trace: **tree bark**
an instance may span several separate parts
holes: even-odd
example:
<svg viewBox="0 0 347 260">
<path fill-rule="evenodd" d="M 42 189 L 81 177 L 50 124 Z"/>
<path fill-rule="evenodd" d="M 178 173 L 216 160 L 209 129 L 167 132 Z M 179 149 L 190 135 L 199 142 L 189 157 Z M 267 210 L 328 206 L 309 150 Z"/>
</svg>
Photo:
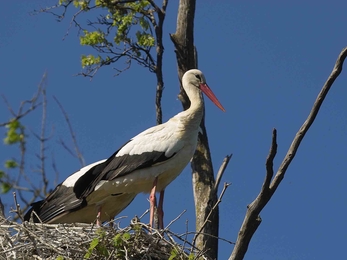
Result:
<svg viewBox="0 0 347 260">
<path fill-rule="evenodd" d="M 193 188 L 196 214 L 196 230 L 200 230 L 213 207 L 217 202 L 217 192 L 214 188 L 215 182 L 208 141 L 204 120 L 204 117 L 201 123 L 202 134 L 199 134 L 197 149 L 193 157 L 191 165 L 192 169 Z M 194 20 L 196 0 L 180 0 L 178 11 L 176 32 L 171 35 L 171 39 L 174 43 L 178 67 L 178 73 L 180 81 L 185 72 L 190 69 L 197 68 L 197 57 L 194 42 Z M 201 233 L 196 238 L 196 246 L 201 250 L 206 251 L 206 255 L 213 259 L 217 259 L 218 255 L 218 243 L 219 211 L 217 206 L 210 216 Z M 190 106 L 190 102 L 185 93 L 181 84 L 179 97 L 182 103 L 184 110 Z"/>
</svg>

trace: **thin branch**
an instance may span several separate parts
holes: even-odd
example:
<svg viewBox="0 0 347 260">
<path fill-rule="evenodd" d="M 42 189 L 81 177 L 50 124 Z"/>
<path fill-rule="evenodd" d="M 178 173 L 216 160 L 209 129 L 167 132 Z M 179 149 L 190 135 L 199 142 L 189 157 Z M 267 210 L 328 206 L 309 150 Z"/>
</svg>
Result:
<svg viewBox="0 0 347 260">
<path fill-rule="evenodd" d="M 11 119 L 11 121 L 18 120 L 25 116 L 36 109 L 37 107 L 41 105 L 42 104 L 37 102 L 42 92 L 42 89 L 47 78 L 47 73 L 44 73 L 40 83 L 39 82 L 38 88 L 32 99 L 21 102 L 21 103 L 17 112 L 14 111 L 3 93 L 1 96 L 9 111 L 12 115 L 14 118 Z M 9 121 L 7 122 L 0 123 L 0 127 L 6 126 L 11 122 Z M 30 105 L 27 109 L 26 106 L 28 104 Z"/>
<path fill-rule="evenodd" d="M 168 2 L 167 0 L 164 0 L 161 9 L 153 2 L 155 1 L 150 1 L 151 5 L 154 7 L 158 17 L 158 24 L 152 15 L 151 18 L 152 24 L 155 30 L 156 38 L 156 42 L 157 62 L 155 70 L 157 79 L 156 98 L 156 112 L 157 124 L 162 124 L 162 108 L 161 104 L 162 94 L 164 87 L 163 75 L 162 68 L 163 55 L 164 51 L 163 40 L 163 27 L 164 21 L 166 14 L 166 10 Z"/>
<path fill-rule="evenodd" d="M 225 158 L 224 158 L 222 163 L 217 174 L 215 183 L 214 187 L 215 191 L 217 191 L 221 180 L 225 170 L 227 167 L 230 160 L 232 156 L 232 154 L 228 155 L 227 154 Z"/>
<path fill-rule="evenodd" d="M 77 157 L 74 152 L 74 151 L 70 149 L 68 145 L 66 144 L 62 138 L 59 139 L 59 144 L 62 145 L 63 148 L 73 157 L 77 158 Z"/>
<path fill-rule="evenodd" d="M 180 235 L 176 234 L 177 238 L 180 238 L 180 240 L 184 241 L 182 240 L 185 240 L 181 238 L 183 237 L 185 237 L 186 240 L 187 235 L 196 234 L 197 234 L 197 232 L 187 231 L 185 233 Z M 207 233 L 203 233 L 204 235 L 211 236 L 220 240 L 228 243 L 232 245 L 236 244 L 235 243 L 231 241 L 224 238 L 218 237 L 213 236 Z M 192 244 L 188 244 L 191 246 L 192 246 Z M 202 234 L 201 232 L 200 234 Z"/>
<path fill-rule="evenodd" d="M 171 225 L 179 219 L 181 218 L 181 216 L 188 210 L 183 210 L 175 219 L 171 220 L 169 224 L 165 227 L 165 230 L 168 230 Z"/>
<path fill-rule="evenodd" d="M 25 203 L 24 210 L 26 210 L 31 203 L 35 201 L 40 194 L 41 188 L 36 185 L 37 182 L 32 182 L 31 178 L 26 174 L 25 168 L 26 152 L 27 154 L 26 144 L 26 140 L 22 139 L 20 142 L 20 152 L 21 154 L 19 168 L 19 174 L 14 186 L 13 185 L 13 189 L 17 191 L 17 196 Z M 41 132 L 41 136 L 34 134 L 34 135 L 40 142 L 40 154 L 39 159 L 41 163 L 40 172 L 40 177 L 42 178 L 44 185 L 42 188 L 47 187 L 48 181 L 45 174 L 44 165 L 45 161 L 45 157 L 44 153 L 45 147 L 44 143 L 46 142 L 45 134 L 47 102 L 46 92 L 47 80 L 47 73 L 44 74 L 40 83 L 38 89 L 40 93 L 35 94 L 33 99 L 30 101 L 24 101 L 27 102 L 31 102 L 36 103 L 38 98 L 42 96 L 42 111 Z M 32 187 L 29 190 L 33 193 L 33 197 L 28 201 L 27 193 L 22 194 L 24 190 L 20 188 L 18 184 L 21 178 L 24 178 L 27 184 L 28 184 Z M 20 129 L 21 135 L 25 136 L 24 129 Z M 15 215 L 14 220 L 16 220 L 19 218 Z"/>
<path fill-rule="evenodd" d="M 230 183 L 224 183 L 224 185 L 223 190 L 222 190 L 220 195 L 217 201 L 213 207 L 210 211 L 201 227 L 200 228 L 195 235 L 193 240 L 192 244 L 195 245 L 196 240 L 198 236 L 198 234 L 199 236 L 206 225 L 210 220 L 211 219 L 209 219 L 212 213 L 217 207 L 221 202 L 223 197 L 226 190 L 230 185 Z"/>
<path fill-rule="evenodd" d="M 48 181 L 46 174 L 45 167 L 45 158 L 46 160 L 45 151 L 46 149 L 45 144 L 47 139 L 46 138 L 46 125 L 47 105 L 47 98 L 45 89 L 44 88 L 42 93 L 43 95 L 42 120 L 41 125 L 40 148 L 40 160 L 41 164 L 40 171 L 40 175 L 43 182 L 43 185 L 42 190 L 44 195 L 47 195 Z"/>
<path fill-rule="evenodd" d="M 347 56 L 347 46 L 341 52 L 330 75 L 319 93 L 307 118 L 295 136 L 292 143 L 289 148 L 287 153 L 271 183 L 270 180 L 273 174 L 273 160 L 276 154 L 276 150 L 277 146 L 276 141 L 276 130 L 273 131 L 272 144 L 266 163 L 267 173 L 261 191 L 257 197 L 248 207 L 246 215 L 242 225 L 240 229 L 236 244 L 229 260 L 239 260 L 243 259 L 247 251 L 251 239 L 261 222 L 261 219 L 259 215 L 261 211 L 267 204 L 283 179 L 287 169 L 294 158 L 302 140 L 314 121 L 325 98 L 334 82 L 340 74 L 342 70 L 344 62 Z"/>
<path fill-rule="evenodd" d="M 268 189 L 274 173 L 273 166 L 273 161 L 277 153 L 277 131 L 274 127 L 272 135 L 272 142 L 271 146 L 266 162 L 266 177 L 262 188 L 264 189 Z"/>
<path fill-rule="evenodd" d="M 329 77 L 325 83 L 322 89 L 318 95 L 308 117 L 299 130 L 294 139 L 285 157 L 270 186 L 272 193 L 274 192 L 283 178 L 286 171 L 291 162 L 295 156 L 301 142 L 307 132 L 314 121 L 325 98 L 334 82 L 340 74 L 342 70 L 344 61 L 347 56 L 347 46 L 341 52 Z"/>
<path fill-rule="evenodd" d="M 56 163 L 54 154 L 52 153 L 51 157 L 52 159 L 52 168 L 55 174 L 55 177 L 53 185 L 54 187 L 57 186 L 58 182 L 57 184 L 59 177 L 59 171 L 58 171 Z"/>
<path fill-rule="evenodd" d="M 20 205 L 17 200 L 16 192 L 13 192 L 13 196 L 15 205 L 16 208 L 10 211 L 13 213 L 16 213 L 18 217 L 19 218 L 20 218 L 22 222 L 24 221 L 22 216 L 21 214 Z"/>
<path fill-rule="evenodd" d="M 76 155 L 79 160 L 80 163 L 82 167 L 85 166 L 85 161 L 81 152 L 80 151 L 78 146 L 76 137 L 74 132 L 69 118 L 68 115 L 59 101 L 54 95 L 53 97 L 54 99 L 58 105 L 63 114 L 64 117 L 69 129 L 72 140 L 74 144 L 75 155 Z"/>
</svg>

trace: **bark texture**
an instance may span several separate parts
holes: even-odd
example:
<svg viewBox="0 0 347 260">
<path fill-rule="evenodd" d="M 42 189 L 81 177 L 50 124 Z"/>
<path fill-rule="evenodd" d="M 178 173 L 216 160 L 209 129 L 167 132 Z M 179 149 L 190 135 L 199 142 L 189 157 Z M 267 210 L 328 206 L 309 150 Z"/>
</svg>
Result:
<svg viewBox="0 0 347 260">
<path fill-rule="evenodd" d="M 214 188 L 215 182 L 208 141 L 204 120 L 204 117 L 201 123 L 202 134 L 199 135 L 198 145 L 191 164 L 192 169 L 193 187 L 196 215 L 196 230 L 200 230 L 213 207 L 217 202 L 217 194 Z M 175 50 L 177 59 L 179 80 L 184 74 L 189 69 L 197 68 L 197 56 L 194 44 L 194 20 L 196 0 L 181 0 L 179 3 L 176 32 L 170 36 L 175 46 Z M 218 239 L 219 215 L 218 205 L 213 211 L 201 232 L 196 239 L 196 246 L 200 249 L 206 251 L 208 256 L 214 259 L 218 259 Z M 190 106 L 190 102 L 185 93 L 181 85 L 179 97 L 182 103 L 184 110 Z"/>
</svg>

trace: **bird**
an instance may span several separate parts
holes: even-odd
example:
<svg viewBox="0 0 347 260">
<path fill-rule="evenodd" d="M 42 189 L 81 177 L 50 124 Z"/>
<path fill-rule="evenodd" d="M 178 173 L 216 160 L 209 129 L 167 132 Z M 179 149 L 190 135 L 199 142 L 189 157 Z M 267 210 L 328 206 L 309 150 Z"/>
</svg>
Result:
<svg viewBox="0 0 347 260">
<path fill-rule="evenodd" d="M 156 206 L 156 192 L 161 192 L 157 210 L 159 228 L 163 228 L 163 210 L 164 190 L 183 170 L 191 159 L 196 149 L 200 125 L 204 111 L 204 105 L 203 92 L 221 111 L 226 111 L 207 84 L 204 74 L 200 70 L 192 69 L 184 73 L 182 80 L 182 85 L 190 101 L 190 107 L 186 110 L 179 113 L 164 123 L 152 127 L 142 132 L 131 139 L 122 146 L 109 158 L 87 166 L 69 177 L 48 196 L 45 200 L 34 203 L 26 215 L 31 214 L 31 210 L 42 213 L 37 215 L 48 221 L 74 221 L 79 222 L 90 221 L 91 217 L 81 217 L 79 213 L 94 215 L 89 213 L 96 209 L 101 221 L 105 220 L 105 214 L 101 212 L 111 209 L 111 204 L 115 203 L 115 208 L 109 216 L 118 214 L 124 208 L 140 193 L 150 193 L 150 226 L 153 227 L 154 217 L 154 210 Z"/>
<path fill-rule="evenodd" d="M 109 160 L 113 160 L 105 167 L 101 175 L 97 176 L 91 185 L 97 190 L 105 190 L 105 193 L 109 193 L 115 190 L 120 193 L 149 193 L 150 209 L 150 226 L 153 227 L 154 217 L 154 211 L 156 204 L 156 191 L 161 193 L 157 210 L 159 228 L 163 228 L 163 197 L 165 187 L 171 183 L 182 171 L 190 161 L 196 149 L 201 120 L 202 120 L 204 111 L 204 102 L 202 93 L 205 93 L 217 107 L 224 111 L 226 111 L 207 84 L 204 74 L 199 70 L 193 69 L 186 72 L 182 78 L 182 85 L 190 101 L 190 107 L 186 110 L 179 113 L 164 123 L 159 125 L 154 126 L 142 132 L 128 141 Z"/>
</svg>

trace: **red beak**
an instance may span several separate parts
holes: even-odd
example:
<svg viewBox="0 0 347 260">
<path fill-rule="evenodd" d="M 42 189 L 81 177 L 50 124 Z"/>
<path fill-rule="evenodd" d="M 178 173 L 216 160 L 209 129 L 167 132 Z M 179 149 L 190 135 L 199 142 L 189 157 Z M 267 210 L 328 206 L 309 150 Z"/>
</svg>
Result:
<svg viewBox="0 0 347 260">
<path fill-rule="evenodd" d="M 225 112 L 225 110 L 224 108 L 218 100 L 217 98 L 207 84 L 206 83 L 202 84 L 204 83 L 200 84 L 200 88 L 203 93 L 206 94 L 207 97 L 218 107 L 224 112 Z"/>
</svg>

